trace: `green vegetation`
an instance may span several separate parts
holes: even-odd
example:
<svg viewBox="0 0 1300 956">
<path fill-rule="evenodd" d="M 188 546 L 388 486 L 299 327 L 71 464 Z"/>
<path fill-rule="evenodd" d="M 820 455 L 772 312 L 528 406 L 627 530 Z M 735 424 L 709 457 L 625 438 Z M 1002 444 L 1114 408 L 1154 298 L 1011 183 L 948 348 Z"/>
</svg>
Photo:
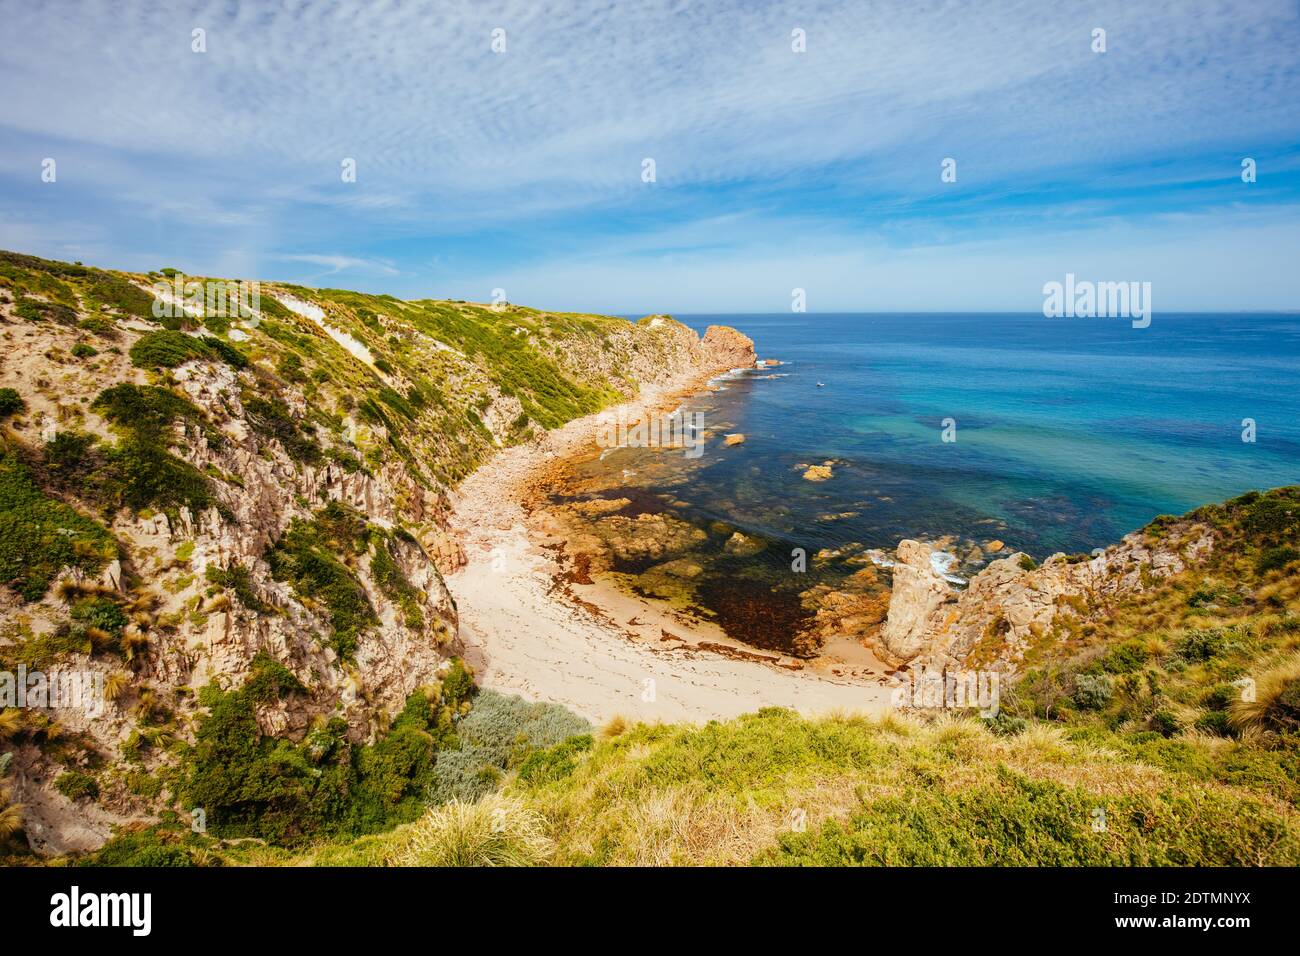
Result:
<svg viewBox="0 0 1300 956">
<path fill-rule="evenodd" d="M 300 463 L 317 464 L 323 458 L 320 446 L 306 434 L 297 420 L 293 418 L 283 400 L 275 396 L 263 397 L 245 391 L 242 401 L 249 422 L 259 434 L 279 441 L 289 456 Z"/>
<path fill-rule="evenodd" d="M 379 620 L 352 566 L 368 546 L 367 524 L 357 511 L 337 502 L 332 502 L 316 514 L 312 522 L 294 519 L 276 546 L 266 555 L 275 579 L 290 582 L 301 600 L 308 605 L 322 604 L 329 615 L 332 628 L 331 644 L 341 659 L 348 660 L 355 654 L 360 636 Z"/>
<path fill-rule="evenodd" d="M 211 336 L 194 336 L 172 330 L 161 330 L 144 334 L 130 349 L 129 354 L 134 366 L 149 369 L 173 368 L 194 359 L 225 362 L 238 369 L 247 367 L 248 361 L 239 350 L 222 339 Z"/>
<path fill-rule="evenodd" d="M 244 606 L 255 613 L 269 613 L 273 611 L 272 607 L 261 600 L 254 589 L 250 570 L 241 564 L 232 564 L 228 569 L 222 569 L 210 564 L 205 571 L 205 576 L 208 581 L 220 587 L 229 589 L 234 592 Z"/>
<path fill-rule="evenodd" d="M 96 799 L 99 794 L 98 784 L 92 776 L 78 771 L 69 771 L 62 774 L 55 782 L 55 786 L 58 791 L 70 800 L 91 799 Z"/>
<path fill-rule="evenodd" d="M 435 768 L 429 795 L 435 804 L 455 799 L 472 802 L 497 789 L 511 771 L 527 765 L 533 773 L 539 765 L 528 764 L 541 757 L 539 753 L 571 739 L 579 741 L 576 747 L 591 746 L 590 725 L 558 705 L 526 702 L 519 698 L 482 690 L 475 699 L 474 708 L 458 727 L 460 747 L 442 754 Z"/>
<path fill-rule="evenodd" d="M 382 593 L 401 608 L 406 626 L 412 629 L 422 628 L 425 622 L 421 605 L 423 594 L 412 585 L 400 568 L 394 551 L 396 544 L 393 535 L 375 532 L 372 536 L 374 546 L 371 564 L 371 572 Z"/>
<path fill-rule="evenodd" d="M 339 834 L 352 836 L 375 832 L 419 817 L 437 754 L 455 745 L 453 718 L 465 702 L 448 682 L 413 693 L 386 733 L 375 744 L 359 745 L 348 739 L 346 724 L 337 717 L 316 725 L 301 744 L 265 737 L 258 731 L 254 707 L 306 689 L 281 665 L 261 653 L 253 664 L 253 676 L 242 688 L 224 693 L 214 686 L 205 688 L 201 699 L 209 714 L 200 722 L 193 750 L 185 757 L 182 800 L 186 807 L 204 807 L 210 831 L 217 837 L 256 836 L 286 845 L 311 836 Z"/>
<path fill-rule="evenodd" d="M 137 511 L 151 507 L 171 512 L 185 505 L 196 513 L 215 503 L 210 481 L 202 472 L 168 451 L 177 439 L 170 427 L 178 421 L 192 426 L 217 448 L 222 443 L 221 435 L 194 405 L 184 398 L 157 386 L 142 387 L 127 383 L 105 389 L 90 406 L 119 429 L 122 439 L 109 455 L 110 473 L 102 475 L 100 494 L 111 506 L 125 506 Z"/>
<path fill-rule="evenodd" d="M 55 575 L 62 567 L 74 567 L 88 574 L 97 574 L 117 553 L 116 542 L 106 528 L 67 505 L 46 495 L 33 480 L 29 470 L 12 451 L 5 449 L 0 454 L 0 578 L 26 601 L 37 601 L 45 595 Z"/>
<path fill-rule="evenodd" d="M 13 388 L 5 387 L 0 389 L 0 418 L 8 417 L 21 412 L 26 409 L 26 403 L 19 393 Z"/>
</svg>

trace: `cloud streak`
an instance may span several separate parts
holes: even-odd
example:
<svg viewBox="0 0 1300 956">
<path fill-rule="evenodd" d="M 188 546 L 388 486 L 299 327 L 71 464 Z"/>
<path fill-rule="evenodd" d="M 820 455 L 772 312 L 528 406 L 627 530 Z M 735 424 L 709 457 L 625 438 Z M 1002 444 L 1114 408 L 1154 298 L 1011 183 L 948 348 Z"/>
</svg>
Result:
<svg viewBox="0 0 1300 956">
<path fill-rule="evenodd" d="M 1127 222 L 1180 209 L 1200 215 L 1238 200 L 1228 189 L 1240 155 L 1258 155 L 1266 172 L 1250 201 L 1282 208 L 1296 204 L 1300 25 L 1294 3 L 1157 2 L 1080 4 L 915 2 L 709 3 L 506 2 L 498 4 L 321 2 L 255 6 L 89 2 L 67 10 L 0 0 L 10 41 L 0 51 L 10 93 L 0 105 L 0 199 L 13 217 L 55 231 L 65 221 L 112 223 L 104 250 L 123 264 L 159 249 L 199 270 L 235 250 L 262 271 L 309 263 L 375 280 L 383 290 L 417 295 L 456 269 L 465 277 L 608 256 L 612 237 L 628 256 L 672 233 L 690 236 L 693 257 L 742 258 L 782 229 L 799 228 L 790 238 L 924 247 L 1078 228 L 1059 214 L 1068 207 Z M 36 177 L 42 156 L 59 158 L 60 183 L 49 189 Z M 958 184 L 939 183 L 939 159 L 958 158 Z M 1107 29 L 1107 53 L 1090 50 L 1091 29 Z M 639 179 L 644 157 L 657 161 L 657 183 Z M 807 53 L 791 52 L 791 30 L 806 30 Z M 494 54 L 489 43 L 494 29 L 505 30 L 506 52 Z M 355 159 L 357 182 L 341 182 L 340 163 Z M 191 52 L 194 29 L 204 29 L 207 53 Z"/>
</svg>

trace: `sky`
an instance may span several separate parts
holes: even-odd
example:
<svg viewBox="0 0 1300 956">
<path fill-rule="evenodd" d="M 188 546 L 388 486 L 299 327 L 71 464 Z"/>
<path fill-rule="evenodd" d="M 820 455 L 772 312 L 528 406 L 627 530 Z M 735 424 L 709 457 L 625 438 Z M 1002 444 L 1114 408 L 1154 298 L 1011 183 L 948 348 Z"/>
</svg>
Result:
<svg viewBox="0 0 1300 956">
<path fill-rule="evenodd" d="M 1300 309 L 1300 5 L 1294 0 L 1052 3 L 1026 2 L 607 1 L 186 3 L 0 0 L 0 247 L 111 268 L 285 281 L 418 298 L 493 299 L 550 309 L 624 314 L 787 311 L 801 288 L 809 311 L 1040 310 L 1048 281 L 1150 281 L 1155 311 Z M 1256 182 L 1242 182 L 1244 158 L 1255 160 Z M 956 181 L 942 181 L 943 160 L 955 159 Z"/>
</svg>

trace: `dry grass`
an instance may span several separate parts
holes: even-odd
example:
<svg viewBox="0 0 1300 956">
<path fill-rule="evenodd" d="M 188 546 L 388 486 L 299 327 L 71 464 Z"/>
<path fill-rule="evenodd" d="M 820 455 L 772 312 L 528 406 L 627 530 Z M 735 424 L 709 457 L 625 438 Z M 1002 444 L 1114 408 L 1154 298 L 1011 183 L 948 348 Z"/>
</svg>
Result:
<svg viewBox="0 0 1300 956">
<path fill-rule="evenodd" d="M 400 843 L 385 857 L 385 864 L 393 866 L 532 866 L 546 863 L 554 845 L 546 834 L 545 820 L 538 812 L 516 799 L 493 794 L 474 804 L 455 801 L 430 810 L 424 817 L 405 828 Z"/>
<path fill-rule="evenodd" d="M 1300 654 L 1293 654 L 1263 674 L 1256 682 L 1254 700 L 1235 700 L 1230 710 L 1230 720 L 1236 728 L 1263 731 L 1270 730 L 1271 714 L 1278 697 L 1289 684 L 1300 679 Z"/>
</svg>

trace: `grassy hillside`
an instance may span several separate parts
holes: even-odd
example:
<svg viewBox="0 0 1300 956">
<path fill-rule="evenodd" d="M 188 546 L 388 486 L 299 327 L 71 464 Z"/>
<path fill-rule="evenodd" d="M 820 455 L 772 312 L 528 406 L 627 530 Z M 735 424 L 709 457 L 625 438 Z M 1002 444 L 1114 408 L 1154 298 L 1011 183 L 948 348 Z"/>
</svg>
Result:
<svg viewBox="0 0 1300 956">
<path fill-rule="evenodd" d="M 311 835 L 367 833 L 417 816 L 434 779 L 435 754 L 460 740 L 451 730 L 469 703 L 446 689 L 446 667 L 456 651 L 456 610 L 439 572 L 457 557 L 446 523 L 449 489 L 495 451 L 633 394 L 644 384 L 699 368 L 703 354 L 694 333 L 672 321 L 632 323 L 618 318 L 373 295 L 264 283 L 249 313 L 173 297 L 176 279 L 227 295 L 232 284 L 169 270 L 135 275 L 0 251 L 0 621 L 0 670 L 85 668 L 103 675 L 108 699 L 103 717 L 0 707 L 0 750 L 7 772 L 0 841 L 23 829 L 11 791 L 20 787 L 46 833 L 101 812 L 117 822 L 202 805 L 217 832 L 290 843 Z"/>
<path fill-rule="evenodd" d="M 995 720 L 959 713 L 808 719 L 777 709 L 703 726 L 631 726 L 617 720 L 594 735 L 576 727 L 554 747 L 521 746 L 469 791 L 439 793 L 421 819 L 372 837 L 288 846 L 219 845 L 157 831 L 133 840 L 190 841 L 195 861 L 303 865 L 507 864 L 1006 865 L 1295 865 L 1300 862 L 1300 555 L 1296 551 L 1300 488 L 1285 488 L 1202 509 L 1184 520 L 1158 519 L 1145 530 L 1148 535 L 1176 534 L 1192 520 L 1211 525 L 1220 537 L 1208 562 L 1114 607 L 1110 620 L 1038 651 L 1035 667 L 1005 695 Z M 1254 680 L 1254 698 L 1232 681 Z M 508 741 L 510 721 L 502 721 L 494 733 Z"/>
</svg>

